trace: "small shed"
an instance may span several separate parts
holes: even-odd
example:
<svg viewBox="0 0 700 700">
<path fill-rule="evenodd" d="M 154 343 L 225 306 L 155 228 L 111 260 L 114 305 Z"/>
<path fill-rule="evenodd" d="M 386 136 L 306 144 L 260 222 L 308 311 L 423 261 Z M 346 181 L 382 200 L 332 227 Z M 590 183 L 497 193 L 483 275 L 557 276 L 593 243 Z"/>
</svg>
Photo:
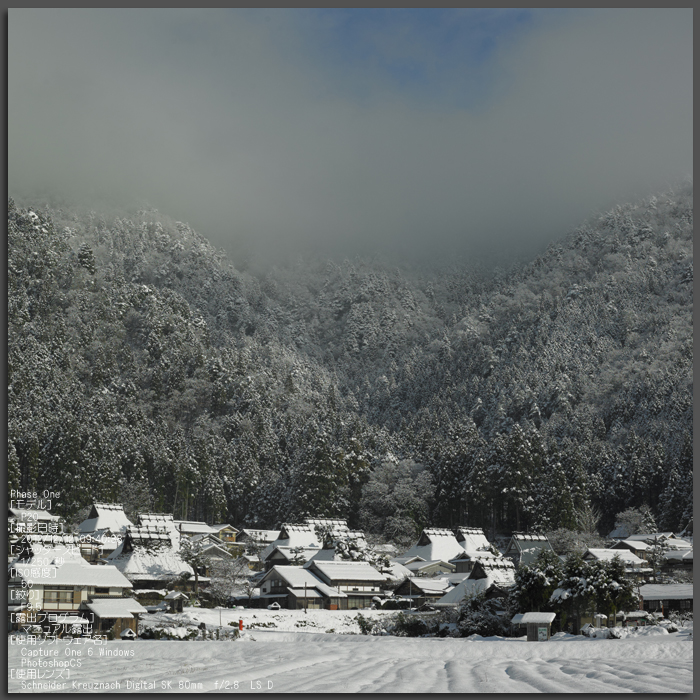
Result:
<svg viewBox="0 0 700 700">
<path fill-rule="evenodd" d="M 183 612 L 184 601 L 189 601 L 188 595 L 180 591 L 171 591 L 163 598 L 169 607 L 171 613 Z"/>
<path fill-rule="evenodd" d="M 550 639 L 551 633 L 551 625 L 557 615 L 552 612 L 528 612 L 523 615 L 519 622 L 522 625 L 526 625 L 527 629 L 527 641 L 546 641 Z"/>
<path fill-rule="evenodd" d="M 623 626 L 629 626 L 632 622 L 632 626 L 645 626 L 647 622 L 651 617 L 651 613 L 643 610 L 630 611 L 632 612 L 621 613 L 623 618 Z"/>
</svg>

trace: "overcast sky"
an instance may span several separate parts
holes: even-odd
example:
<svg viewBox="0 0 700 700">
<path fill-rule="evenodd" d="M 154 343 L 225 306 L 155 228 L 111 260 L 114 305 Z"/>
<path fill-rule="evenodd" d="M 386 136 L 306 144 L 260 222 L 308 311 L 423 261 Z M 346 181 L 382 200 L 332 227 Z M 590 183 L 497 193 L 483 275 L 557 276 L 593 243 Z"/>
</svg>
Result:
<svg viewBox="0 0 700 700">
<path fill-rule="evenodd" d="M 584 218 L 615 201 L 658 190 L 692 173 L 692 9 L 530 10 L 383 10 L 9 9 L 8 30 L 9 191 L 16 196 L 40 189 L 74 197 L 115 197 L 128 207 L 146 203 L 190 224 L 217 245 L 235 252 L 248 249 L 273 257 L 284 251 L 346 255 L 393 251 L 411 255 L 467 256 L 481 246 L 534 250 L 574 228 Z"/>
</svg>

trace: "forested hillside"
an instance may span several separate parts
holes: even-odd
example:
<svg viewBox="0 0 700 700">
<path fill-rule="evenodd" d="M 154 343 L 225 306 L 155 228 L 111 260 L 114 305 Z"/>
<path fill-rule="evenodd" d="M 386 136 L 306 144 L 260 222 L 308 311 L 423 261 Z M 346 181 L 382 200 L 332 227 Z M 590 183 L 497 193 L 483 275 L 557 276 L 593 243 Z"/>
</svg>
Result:
<svg viewBox="0 0 700 700">
<path fill-rule="evenodd" d="M 10 488 L 59 490 L 64 494 L 56 511 L 70 517 L 93 500 L 122 500 L 138 492 L 157 509 L 175 513 L 177 517 L 270 527 L 309 515 L 348 518 L 352 525 L 400 542 L 411 539 L 422 526 L 468 524 L 493 529 L 579 527 L 580 513 L 592 506 L 601 510 L 603 531 L 623 508 L 649 504 L 663 529 L 683 528 L 692 516 L 692 190 L 691 186 L 632 205 L 620 206 L 563 237 L 541 256 L 506 270 L 480 267 L 412 270 L 359 259 L 340 261 L 306 260 L 256 276 L 242 270 L 187 225 L 150 210 L 106 219 L 98 213 L 34 202 L 31 208 L 8 207 L 8 468 Z"/>
</svg>

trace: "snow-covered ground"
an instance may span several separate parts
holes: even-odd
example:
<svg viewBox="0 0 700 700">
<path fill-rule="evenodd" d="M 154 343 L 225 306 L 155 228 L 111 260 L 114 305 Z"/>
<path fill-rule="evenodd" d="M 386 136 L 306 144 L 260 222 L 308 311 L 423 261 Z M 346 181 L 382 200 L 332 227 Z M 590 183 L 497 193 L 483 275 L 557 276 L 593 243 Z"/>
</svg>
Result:
<svg viewBox="0 0 700 700">
<path fill-rule="evenodd" d="M 26 670 L 46 668 L 30 665 L 37 658 L 27 656 L 27 645 L 9 645 L 8 692 L 105 692 L 399 692 L 692 692 L 693 643 L 687 627 L 672 635 L 658 628 L 647 628 L 620 640 L 592 639 L 561 634 L 546 642 L 528 642 L 524 639 L 485 638 L 406 638 L 360 635 L 353 619 L 358 612 L 300 611 L 221 610 L 222 623 L 243 618 L 245 631 L 238 641 L 114 641 L 99 645 L 69 645 L 66 641 L 40 648 L 58 650 L 57 659 L 70 659 L 70 651 L 80 650 L 82 666 L 70 668 L 70 678 L 27 678 Z M 219 610 L 192 609 L 180 615 L 148 615 L 147 623 L 167 626 L 182 622 L 219 625 Z M 277 627 L 251 628 L 257 622 L 274 622 Z M 49 683 L 53 680 L 63 686 L 42 688 L 31 683 Z M 120 651 L 120 656 L 102 656 L 99 650 Z M 367 616 L 387 614 L 368 610 Z M 336 634 L 323 632 L 332 628 Z"/>
</svg>

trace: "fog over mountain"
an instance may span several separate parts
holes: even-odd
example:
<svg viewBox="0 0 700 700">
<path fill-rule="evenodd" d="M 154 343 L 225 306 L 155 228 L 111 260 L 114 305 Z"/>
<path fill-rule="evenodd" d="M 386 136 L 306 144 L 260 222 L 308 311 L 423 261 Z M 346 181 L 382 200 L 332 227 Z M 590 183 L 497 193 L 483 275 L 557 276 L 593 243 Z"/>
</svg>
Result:
<svg viewBox="0 0 700 700">
<path fill-rule="evenodd" d="M 636 9 L 564 11 L 418 10 L 380 11 L 289 10 L 11 9 L 9 13 L 9 191 L 15 197 L 47 194 L 85 201 L 110 200 L 122 207 L 153 206 L 191 224 L 209 240 L 233 253 L 270 261 L 308 250 L 335 257 L 380 253 L 415 259 L 469 257 L 482 250 L 537 252 L 588 216 L 623 200 L 661 190 L 692 172 L 692 9 Z"/>
</svg>

